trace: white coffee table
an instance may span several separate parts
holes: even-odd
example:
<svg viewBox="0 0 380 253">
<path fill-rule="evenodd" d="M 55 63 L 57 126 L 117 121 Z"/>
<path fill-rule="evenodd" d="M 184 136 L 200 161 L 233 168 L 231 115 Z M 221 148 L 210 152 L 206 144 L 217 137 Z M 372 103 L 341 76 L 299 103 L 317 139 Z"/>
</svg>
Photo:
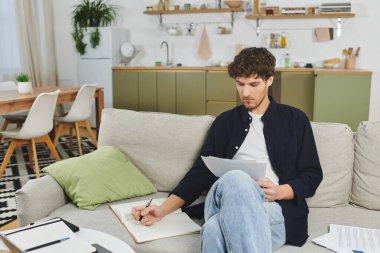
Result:
<svg viewBox="0 0 380 253">
<path fill-rule="evenodd" d="M 91 244 L 97 243 L 107 249 L 113 253 L 135 253 L 135 252 L 128 244 L 121 240 L 109 234 L 95 230 L 91 229 L 84 228 L 80 228 L 80 230 L 79 231 L 75 233 L 78 237 Z M 4 251 L 8 252 L 8 249 L 0 239 L 0 252 Z"/>
<path fill-rule="evenodd" d="M 135 253 L 135 252 L 128 244 L 121 240 L 109 234 L 95 230 L 91 229 L 84 228 L 80 228 L 80 229 L 76 234 L 77 236 L 91 244 L 96 243 L 102 246 L 110 251 L 114 253 Z"/>
</svg>

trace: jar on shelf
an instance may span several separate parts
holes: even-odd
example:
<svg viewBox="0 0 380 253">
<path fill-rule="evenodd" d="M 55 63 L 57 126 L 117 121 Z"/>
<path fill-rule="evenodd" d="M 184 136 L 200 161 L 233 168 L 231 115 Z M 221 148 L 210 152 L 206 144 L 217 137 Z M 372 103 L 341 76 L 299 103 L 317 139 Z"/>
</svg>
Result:
<svg viewBox="0 0 380 253">
<path fill-rule="evenodd" d="M 158 4 L 158 10 L 163 11 L 164 9 L 164 4 L 163 0 L 160 0 Z"/>
<path fill-rule="evenodd" d="M 285 32 L 282 32 L 280 40 L 280 46 L 283 48 L 287 47 L 287 40 Z"/>
<path fill-rule="evenodd" d="M 290 68 L 291 66 L 291 61 L 290 54 L 288 53 L 286 53 L 284 59 L 284 67 L 286 68 Z"/>
</svg>

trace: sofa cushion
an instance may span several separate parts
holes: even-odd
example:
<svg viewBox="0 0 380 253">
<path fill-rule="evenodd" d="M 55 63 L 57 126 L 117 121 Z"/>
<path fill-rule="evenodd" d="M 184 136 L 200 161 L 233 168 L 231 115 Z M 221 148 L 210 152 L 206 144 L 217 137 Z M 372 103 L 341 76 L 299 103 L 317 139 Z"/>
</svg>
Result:
<svg viewBox="0 0 380 253">
<path fill-rule="evenodd" d="M 351 202 L 360 206 L 367 207 L 365 208 L 380 210 L 380 122 L 361 122 L 355 137 L 355 155 L 354 170 Z"/>
<path fill-rule="evenodd" d="M 154 184 L 159 191 L 171 191 L 176 186 L 193 164 L 200 151 L 209 128 L 212 123 L 214 118 L 210 116 L 190 116 L 151 112 L 138 112 L 127 110 L 121 110 L 108 108 L 103 110 L 98 142 L 100 147 L 106 145 L 113 145 L 120 149 Z"/>
<path fill-rule="evenodd" d="M 99 204 L 112 201 L 146 195 L 156 191 L 154 185 L 131 163 L 127 161 L 122 153 L 117 148 L 110 146 L 103 146 L 97 150 L 85 155 L 57 162 L 43 169 L 55 179 L 74 203 L 80 208 L 90 210 L 95 209 Z"/>
<path fill-rule="evenodd" d="M 311 124 L 323 172 L 323 179 L 315 194 L 312 198 L 307 199 L 308 207 L 333 207 L 347 205 L 349 201 L 350 191 L 351 189 L 354 153 L 353 134 L 348 125 L 336 123 L 320 123 L 312 122 Z"/>
</svg>

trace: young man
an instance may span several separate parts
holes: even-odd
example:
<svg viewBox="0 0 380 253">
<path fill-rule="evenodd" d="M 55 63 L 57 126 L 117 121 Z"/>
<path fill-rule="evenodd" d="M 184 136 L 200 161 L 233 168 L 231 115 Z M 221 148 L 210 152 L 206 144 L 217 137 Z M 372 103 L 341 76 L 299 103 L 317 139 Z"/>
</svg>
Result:
<svg viewBox="0 0 380 253">
<path fill-rule="evenodd" d="M 208 191 L 204 211 L 205 221 L 201 233 L 201 252 L 254 252 L 263 253 L 275 251 L 286 243 L 291 245 L 302 246 L 308 238 L 307 225 L 308 207 L 304 199 L 313 196 L 322 179 L 322 172 L 312 131 L 309 121 L 303 112 L 290 106 L 278 104 L 268 96 L 268 89 L 273 81 L 275 69 L 275 58 L 266 48 L 246 48 L 240 53 L 228 67 L 229 75 L 236 80 L 236 87 L 243 104 L 218 116 L 213 123 L 201 151 L 201 155 L 232 159 L 254 159 L 267 162 L 266 178 L 256 182 L 247 174 L 241 171 L 230 171 L 218 179 L 212 174 L 199 157 L 194 164 L 169 197 L 161 206 L 135 207 L 132 212 L 136 220 L 143 216 L 141 222 L 145 225 L 151 225 L 179 207 L 186 207 L 199 197 L 204 190 Z"/>
</svg>

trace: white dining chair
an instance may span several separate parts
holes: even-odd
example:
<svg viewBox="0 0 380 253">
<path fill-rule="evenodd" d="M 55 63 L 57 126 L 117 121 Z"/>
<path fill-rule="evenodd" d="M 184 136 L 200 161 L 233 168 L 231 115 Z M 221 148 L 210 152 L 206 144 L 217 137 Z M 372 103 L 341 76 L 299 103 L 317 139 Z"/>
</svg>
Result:
<svg viewBox="0 0 380 253">
<path fill-rule="evenodd" d="M 83 127 L 86 129 L 94 144 L 97 145 L 96 137 L 91 128 L 90 124 L 88 120 L 90 118 L 92 110 L 91 110 L 95 92 L 98 84 L 84 84 L 80 89 L 69 111 L 66 116 L 60 117 L 55 117 L 54 119 L 58 124 L 58 125 L 54 141 L 54 146 L 56 146 L 61 135 L 64 127 L 70 127 L 70 145 L 71 147 L 72 129 L 76 130 L 75 131 L 78 145 L 79 153 L 80 155 L 84 154 L 82 152 L 80 136 L 79 128 Z"/>
<path fill-rule="evenodd" d="M 2 131 L 1 134 L 6 137 L 11 139 L 9 146 L 0 169 L 0 177 L 2 176 L 16 146 L 24 144 L 28 144 L 29 163 L 32 167 L 32 161 L 34 161 L 34 169 L 37 177 L 39 177 L 39 172 L 40 172 L 37 158 L 36 145 L 34 144 L 43 142 L 47 144 L 52 154 L 56 160 L 61 160 L 61 159 L 54 146 L 48 134 L 53 129 L 54 125 L 53 121 L 58 95 L 61 90 L 56 90 L 55 92 L 43 93 L 38 96 L 34 102 L 29 112 L 23 125 L 20 129 L 9 131 Z"/>
<path fill-rule="evenodd" d="M 21 127 L 22 124 L 25 120 L 27 113 L 28 115 L 29 110 L 23 110 L 17 112 L 4 114 L 0 115 L 4 118 L 4 122 L 1 131 L 5 131 L 7 128 L 9 124 L 16 124 L 17 127 Z M 17 84 L 12 81 L 7 81 L 5 82 L 0 82 L 0 92 L 5 91 L 17 90 Z M 2 140 L 2 136 L 0 136 L 0 141 Z"/>
</svg>

